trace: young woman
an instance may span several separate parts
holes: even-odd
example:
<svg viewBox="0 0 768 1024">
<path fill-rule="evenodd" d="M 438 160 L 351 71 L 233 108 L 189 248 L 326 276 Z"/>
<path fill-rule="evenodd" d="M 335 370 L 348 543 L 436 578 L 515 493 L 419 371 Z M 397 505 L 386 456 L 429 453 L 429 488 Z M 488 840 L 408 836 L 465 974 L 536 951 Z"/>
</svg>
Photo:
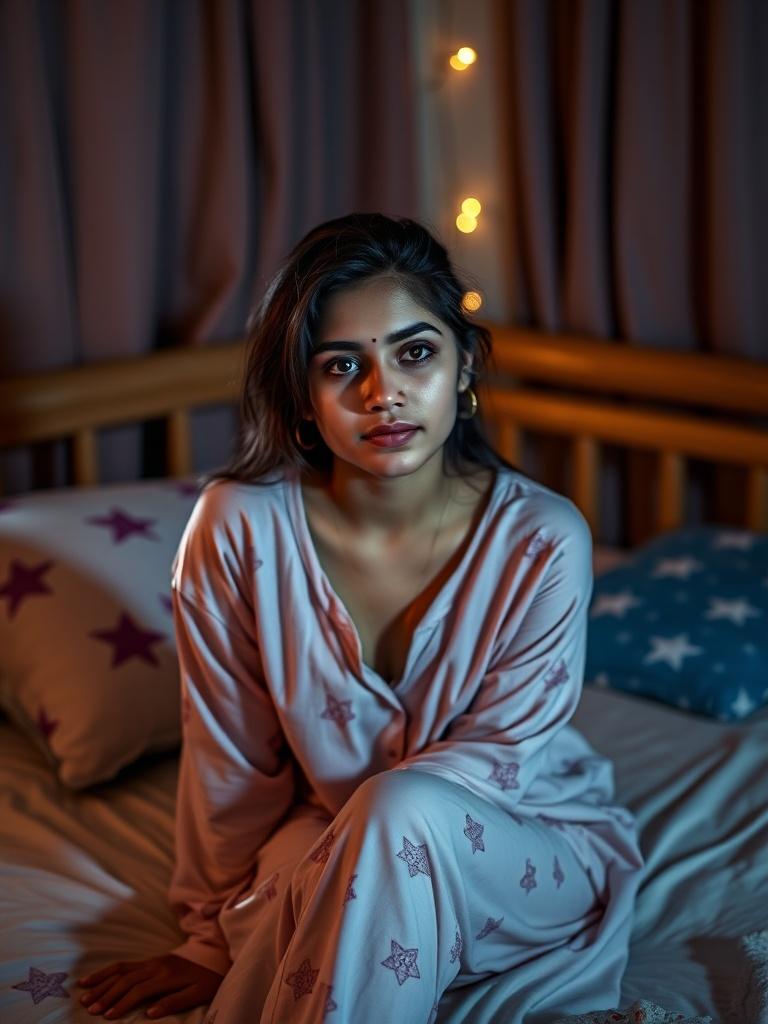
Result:
<svg viewBox="0 0 768 1024">
<path fill-rule="evenodd" d="M 224 1024 L 333 1021 L 354 1024 L 546 1020 L 617 1004 L 641 862 L 632 816 L 612 803 L 612 769 L 569 724 L 581 694 L 588 604 L 592 587 L 590 531 L 575 505 L 502 460 L 483 437 L 471 381 L 482 373 L 491 337 L 462 310 L 463 291 L 444 248 L 418 223 L 357 213 L 320 225 L 295 246 L 252 319 L 244 390 L 242 443 L 227 473 L 205 487 L 182 540 L 174 569 L 175 620 L 182 681 L 184 737 L 178 800 L 176 864 L 170 894 L 187 939 L 168 956 L 108 967 L 84 980 L 90 1012 L 113 1018 L 147 1002 L 154 1018 L 213 1002 L 206 1021 Z"/>
</svg>

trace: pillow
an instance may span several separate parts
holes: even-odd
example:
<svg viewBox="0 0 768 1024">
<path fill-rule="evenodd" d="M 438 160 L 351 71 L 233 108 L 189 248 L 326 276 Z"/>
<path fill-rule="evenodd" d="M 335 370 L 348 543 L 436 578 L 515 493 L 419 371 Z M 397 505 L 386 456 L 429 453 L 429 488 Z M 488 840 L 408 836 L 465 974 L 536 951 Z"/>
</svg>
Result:
<svg viewBox="0 0 768 1024">
<path fill-rule="evenodd" d="M 77 789 L 107 780 L 144 753 L 170 749 L 180 742 L 179 690 L 170 595 L 171 563 L 196 497 L 197 485 L 188 481 L 161 481 L 37 492 L 3 500 L 0 506 L 0 703 L 11 719 L 38 743 L 56 767 L 60 781 Z"/>
<path fill-rule="evenodd" d="M 592 684 L 623 690 L 725 721 L 744 719 L 768 703 L 768 534 L 705 525 L 662 534 L 632 553 L 626 563 L 595 579 L 589 614 L 585 679 Z"/>
</svg>

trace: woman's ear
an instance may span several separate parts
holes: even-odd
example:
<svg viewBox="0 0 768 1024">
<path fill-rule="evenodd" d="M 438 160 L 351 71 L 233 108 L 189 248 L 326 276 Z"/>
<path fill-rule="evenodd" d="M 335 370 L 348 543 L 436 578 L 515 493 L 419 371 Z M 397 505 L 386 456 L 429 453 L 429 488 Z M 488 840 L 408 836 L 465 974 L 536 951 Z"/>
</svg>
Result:
<svg viewBox="0 0 768 1024">
<path fill-rule="evenodd" d="M 459 377 L 459 393 L 464 392 L 471 382 L 472 368 L 474 360 L 473 354 L 466 351 L 462 351 L 462 365 Z"/>
</svg>

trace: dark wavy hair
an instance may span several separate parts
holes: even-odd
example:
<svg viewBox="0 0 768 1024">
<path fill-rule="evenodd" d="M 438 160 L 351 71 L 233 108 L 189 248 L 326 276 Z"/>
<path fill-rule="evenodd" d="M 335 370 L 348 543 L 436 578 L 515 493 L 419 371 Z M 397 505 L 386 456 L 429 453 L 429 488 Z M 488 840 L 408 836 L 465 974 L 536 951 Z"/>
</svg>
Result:
<svg viewBox="0 0 768 1024">
<path fill-rule="evenodd" d="M 491 351 L 490 330 L 470 320 L 461 303 L 466 290 L 455 273 L 447 251 L 422 224 L 407 218 L 392 219 L 380 213 L 354 213 L 317 225 L 297 243 L 278 270 L 248 321 L 246 362 L 241 391 L 239 445 L 227 465 L 210 478 L 255 483 L 269 482 L 262 478 L 289 467 L 328 471 L 335 457 L 317 431 L 318 444 L 310 450 L 300 448 L 294 434 L 309 404 L 308 369 L 315 337 L 326 302 L 331 295 L 376 276 L 392 277 L 413 299 L 451 327 L 459 346 L 459 374 L 461 369 L 461 351 L 473 354 L 472 378 L 482 376 Z M 481 408 L 472 419 L 458 417 L 443 449 L 445 474 L 469 474 L 483 467 L 518 469 L 496 452 L 486 437 Z"/>
</svg>

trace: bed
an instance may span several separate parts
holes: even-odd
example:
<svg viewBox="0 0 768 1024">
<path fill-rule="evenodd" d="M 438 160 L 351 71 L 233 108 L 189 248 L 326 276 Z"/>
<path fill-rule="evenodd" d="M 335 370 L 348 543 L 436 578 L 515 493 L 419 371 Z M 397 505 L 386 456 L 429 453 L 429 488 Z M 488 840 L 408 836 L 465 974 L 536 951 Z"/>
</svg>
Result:
<svg viewBox="0 0 768 1024">
<path fill-rule="evenodd" d="M 558 336 L 494 325 L 494 366 L 478 398 L 501 453 L 523 469 L 538 444 L 537 478 L 572 497 L 593 529 L 595 573 L 587 683 L 574 723 L 614 763 L 617 795 L 637 814 L 647 869 L 638 902 L 621 1006 L 647 999 L 685 1017 L 759 1021 L 756 997 L 746 989 L 763 968 L 747 958 L 741 938 L 767 929 L 768 847 L 768 452 L 768 367 L 715 356 L 653 352 L 590 338 Z M 196 409 L 233 401 L 244 350 L 240 342 L 201 350 L 161 352 L 139 359 L 0 382 L 0 448 L 68 438 L 73 486 L 0 498 L 0 720 L 0 1019 L 17 1024 L 92 1020 L 79 1004 L 75 979 L 106 962 L 159 954 L 179 943 L 179 931 L 164 898 L 171 868 L 179 714 L 167 596 L 170 557 L 196 497 L 190 425 Z M 166 420 L 167 473 L 165 479 L 99 485 L 98 432 L 116 425 L 158 419 Z M 688 467 L 707 464 L 728 483 L 735 519 L 690 522 Z M 607 543 L 604 454 L 625 451 L 624 512 Z M 697 633 L 680 618 L 694 599 L 708 602 Z M 634 644 L 643 628 L 654 645 L 643 656 Z M 201 1008 L 177 1018 L 195 1024 L 206 1017 Z"/>
</svg>

